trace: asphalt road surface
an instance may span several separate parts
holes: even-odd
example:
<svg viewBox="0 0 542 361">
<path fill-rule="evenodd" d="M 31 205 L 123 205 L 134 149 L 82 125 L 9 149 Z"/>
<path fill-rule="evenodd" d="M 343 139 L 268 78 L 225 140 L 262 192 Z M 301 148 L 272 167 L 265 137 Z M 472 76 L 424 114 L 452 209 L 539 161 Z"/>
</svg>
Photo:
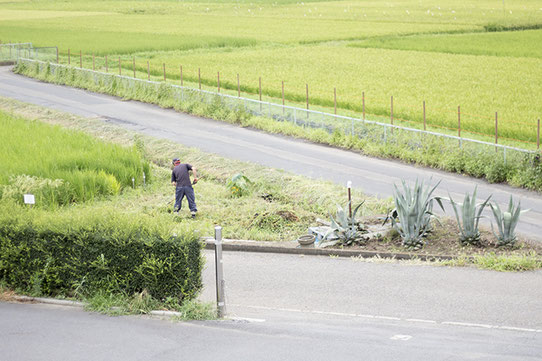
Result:
<svg viewBox="0 0 542 361">
<path fill-rule="evenodd" d="M 9 67 L 0 67 L 0 96 L 7 97 L 87 117 L 97 117 L 129 129 L 161 138 L 165 138 L 223 156 L 252 162 L 315 178 L 330 180 L 342 185 L 351 180 L 354 186 L 371 195 L 386 197 L 392 196 L 393 184 L 400 184 L 402 179 L 412 183 L 418 178 L 434 183 L 440 180 L 441 184 L 437 190 L 437 195 L 447 197 L 449 192 L 455 200 L 462 201 L 465 192 L 470 192 L 478 185 L 478 195 L 481 200 L 492 194 L 494 200 L 505 206 L 511 195 L 520 200 L 523 208 L 532 210 L 523 215 L 517 229 L 521 234 L 542 241 L 542 198 L 540 194 L 503 185 L 493 185 L 483 181 L 431 169 L 404 164 L 398 162 L 367 157 L 355 153 L 285 137 L 242 128 L 225 123 L 180 113 L 135 101 L 124 101 L 118 98 L 62 86 L 44 83 L 12 73 Z M 448 214 L 452 216 L 452 211 L 448 208 Z"/>
<path fill-rule="evenodd" d="M 174 322 L 141 316 L 109 317 L 74 308 L 37 304 L 0 303 L 0 360 L 13 361 L 56 360 L 60 361 L 99 360 L 133 361 L 140 360 L 379 360 L 393 361 L 444 360 L 530 361 L 542 359 L 542 291 L 539 287 L 541 272 L 503 273 L 473 269 L 365 262 L 316 256 L 306 257 L 283 255 L 224 252 L 227 314 L 234 320 L 197 322 Z M 201 296 L 202 301 L 214 301 L 213 253 L 206 250 L 207 264 L 204 274 L 205 288 Z"/>
</svg>

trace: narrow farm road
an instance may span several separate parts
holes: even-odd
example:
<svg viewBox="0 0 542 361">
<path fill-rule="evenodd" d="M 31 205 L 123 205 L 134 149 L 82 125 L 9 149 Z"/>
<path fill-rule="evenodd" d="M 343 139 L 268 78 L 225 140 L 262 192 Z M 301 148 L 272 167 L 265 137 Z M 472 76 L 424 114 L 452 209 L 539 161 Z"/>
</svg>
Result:
<svg viewBox="0 0 542 361">
<path fill-rule="evenodd" d="M 49 360 L 62 361 L 115 361 L 154 360 L 166 361 L 187 360 L 217 360 L 226 361 L 249 360 L 259 361 L 294 360 L 304 361 L 351 360 L 409 361 L 426 360 L 439 361 L 462 360 L 523 361 L 540 360 L 542 334 L 509 330 L 487 330 L 463 327 L 439 327 L 429 324 L 400 325 L 392 321 L 384 322 L 344 319 L 337 317 L 330 319 L 318 319 L 303 317 L 303 319 L 278 318 L 264 322 L 228 321 L 184 322 L 171 322 L 143 317 L 113 317 L 87 312 L 74 308 L 45 305 L 0 303 L 0 352 L 2 360 L 19 361 Z"/>
<path fill-rule="evenodd" d="M 511 195 L 520 200 L 523 208 L 532 210 L 523 215 L 517 231 L 521 234 L 542 241 L 542 194 L 500 185 L 489 184 L 484 181 L 431 169 L 404 164 L 394 161 L 371 158 L 350 152 L 277 135 L 272 135 L 216 121 L 180 113 L 135 101 L 124 101 L 118 98 L 67 87 L 44 83 L 11 73 L 10 67 L 0 67 L 0 95 L 30 103 L 87 117 L 98 117 L 126 128 L 157 137 L 170 139 L 182 144 L 224 156 L 282 169 L 305 176 L 324 179 L 344 184 L 351 179 L 353 186 L 371 195 L 386 197 L 392 196 L 393 184 L 399 184 L 401 180 L 413 183 L 417 178 L 432 182 L 441 181 L 436 195 L 448 196 L 448 191 L 456 200 L 461 200 L 465 192 L 471 192 L 477 184 L 480 200 L 493 194 L 493 200 L 505 207 Z"/>
</svg>

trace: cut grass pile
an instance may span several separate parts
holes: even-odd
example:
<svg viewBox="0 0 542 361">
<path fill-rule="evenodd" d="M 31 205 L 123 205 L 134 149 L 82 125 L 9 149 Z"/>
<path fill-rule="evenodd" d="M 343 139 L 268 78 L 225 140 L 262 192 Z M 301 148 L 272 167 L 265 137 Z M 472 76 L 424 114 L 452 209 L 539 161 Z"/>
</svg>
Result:
<svg viewBox="0 0 542 361">
<path fill-rule="evenodd" d="M 36 197 L 37 205 L 48 207 L 90 200 L 101 195 L 114 195 L 119 193 L 122 187 L 132 186 L 133 177 L 139 186 L 142 182 L 144 172 L 150 182 L 150 168 L 135 148 L 124 148 L 120 146 L 100 141 L 81 132 L 72 131 L 12 116 L 4 112 L 0 112 L 0 151 L 5 159 L 0 164 L 0 195 L 4 198 L 11 198 L 22 202 L 22 193 L 33 193 Z"/>
</svg>

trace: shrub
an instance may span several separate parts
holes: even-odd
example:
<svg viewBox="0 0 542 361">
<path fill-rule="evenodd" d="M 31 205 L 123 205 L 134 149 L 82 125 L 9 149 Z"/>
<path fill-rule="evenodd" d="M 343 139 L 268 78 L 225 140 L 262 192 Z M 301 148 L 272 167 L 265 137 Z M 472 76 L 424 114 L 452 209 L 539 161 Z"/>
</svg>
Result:
<svg viewBox="0 0 542 361">
<path fill-rule="evenodd" d="M 148 217 L 116 214 L 112 211 L 94 215 L 92 210 L 66 213 L 25 209 L 7 201 L 0 204 L 0 279 L 10 287 L 48 296 L 73 295 L 75 291 L 89 293 L 100 291 L 115 293 L 133 294 L 145 290 L 156 299 L 174 297 L 180 300 L 194 298 L 201 286 L 201 274 L 203 263 L 201 255 L 201 244 L 195 234 L 187 231 L 178 236 L 171 236 L 165 228 Z"/>
<path fill-rule="evenodd" d="M 431 225 L 430 222 L 434 216 L 432 212 L 433 205 L 433 201 L 436 201 L 444 211 L 444 209 L 440 198 L 431 195 L 441 182 L 432 187 L 416 180 L 415 184 L 412 188 L 407 185 L 405 181 L 402 182 L 402 191 L 394 184 L 394 202 L 396 207 L 391 213 L 392 226 L 398 231 L 402 239 L 403 246 L 407 248 L 416 250 L 422 248 L 424 243 L 423 239 L 430 230 Z"/>
<path fill-rule="evenodd" d="M 493 232 L 498 241 L 498 246 L 513 246 L 516 242 L 517 238 L 515 233 L 515 229 L 519 220 L 520 215 L 528 211 L 529 210 L 521 210 L 521 202 L 514 204 L 513 197 L 511 194 L 507 209 L 503 212 L 498 204 L 490 204 L 497 225 L 498 235 L 494 230 Z M 493 223 L 492 228 L 493 230 Z"/>
</svg>

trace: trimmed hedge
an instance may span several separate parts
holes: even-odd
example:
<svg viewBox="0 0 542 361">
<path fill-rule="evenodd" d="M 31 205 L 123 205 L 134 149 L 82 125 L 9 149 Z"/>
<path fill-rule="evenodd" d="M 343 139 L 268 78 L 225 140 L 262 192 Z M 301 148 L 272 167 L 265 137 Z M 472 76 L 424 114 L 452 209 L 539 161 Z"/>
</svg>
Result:
<svg viewBox="0 0 542 361">
<path fill-rule="evenodd" d="M 75 211 L 52 214 L 37 210 L 28 210 L 13 204 L 0 204 L 0 280 L 10 287 L 39 295 L 58 296 L 69 296 L 102 290 L 106 292 L 132 294 L 146 289 L 156 300 L 171 297 L 181 300 L 194 298 L 202 287 L 201 277 L 203 258 L 201 254 L 202 244 L 194 233 L 188 231 L 179 236 L 172 236 L 155 220 L 135 215 L 118 215 L 111 211 L 104 214 L 94 214 L 92 208 L 75 215 Z"/>
</svg>

